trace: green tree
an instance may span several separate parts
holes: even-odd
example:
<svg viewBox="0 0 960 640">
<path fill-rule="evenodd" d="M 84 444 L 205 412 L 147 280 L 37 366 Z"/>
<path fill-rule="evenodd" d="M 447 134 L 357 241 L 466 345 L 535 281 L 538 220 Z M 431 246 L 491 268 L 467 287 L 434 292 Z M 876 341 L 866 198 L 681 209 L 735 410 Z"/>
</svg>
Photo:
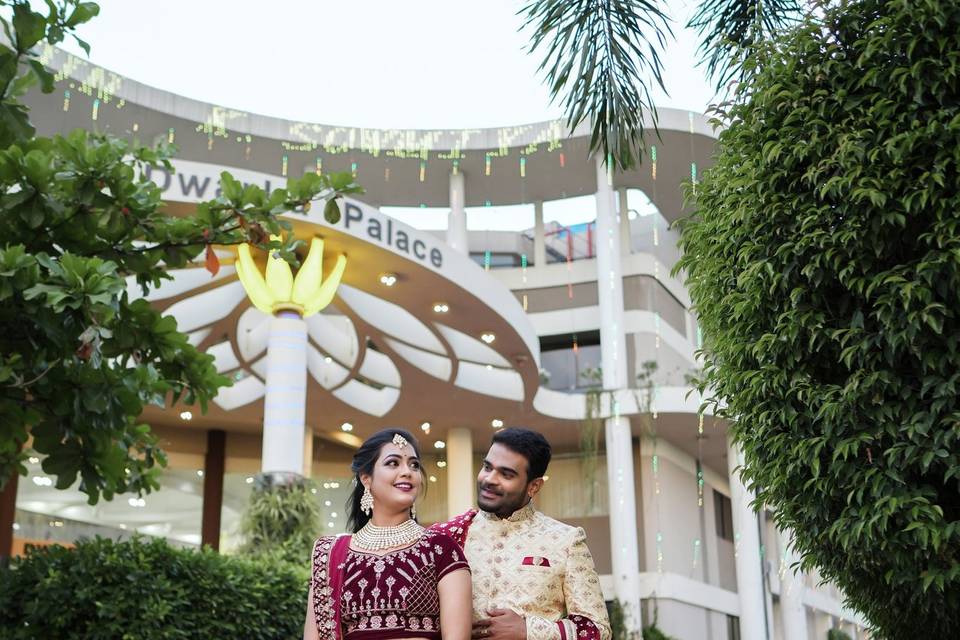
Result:
<svg viewBox="0 0 960 640">
<path fill-rule="evenodd" d="M 567 124 L 571 130 L 587 119 L 592 123 L 591 151 L 599 153 L 617 168 L 629 168 L 639 162 L 645 150 L 643 127 L 644 114 L 649 115 L 656 127 L 656 109 L 650 91 L 655 85 L 663 89 L 661 52 L 672 36 L 671 21 L 665 0 L 530 0 L 521 11 L 525 18 L 524 27 L 532 30 L 530 52 L 543 52 L 540 70 L 545 72 L 551 96 L 562 103 Z M 743 63 L 776 33 L 797 21 L 801 14 L 802 3 L 798 0 L 703 0 L 687 26 L 696 29 L 701 37 L 700 56 L 720 89 L 730 80 L 745 78 L 750 68 Z"/>
<path fill-rule="evenodd" d="M 4 0 L 0 2 L 0 20 L 9 44 L 0 44 L 0 330 L 0 483 L 5 483 L 14 472 L 26 473 L 24 446 L 32 436 L 32 449 L 45 456 L 43 470 L 57 478 L 56 487 L 65 489 L 76 481 L 92 503 L 125 491 L 147 492 L 158 487 L 156 476 L 165 458 L 148 426 L 137 421 L 146 403 L 197 402 L 203 408 L 229 380 L 216 373 L 212 357 L 197 351 L 177 329 L 175 318 L 157 313 L 137 292 L 146 293 L 170 277 L 166 271 L 190 264 L 203 254 L 206 267 L 215 274 L 220 264 L 213 247 L 252 241 L 296 263 L 297 240 L 271 241 L 267 238 L 290 227 L 276 216 L 286 211 L 309 208 L 314 200 L 326 201 L 324 213 L 332 221 L 340 216 L 334 197 L 359 191 L 349 174 L 306 175 L 269 194 L 254 185 L 245 187 L 225 172 L 221 177 L 221 196 L 199 205 L 194 216 L 174 217 L 163 212 L 159 189 L 146 177 L 147 167 L 169 166 L 170 147 L 147 148 L 123 140 L 77 131 L 65 137 L 38 138 L 20 99 L 39 80 L 43 91 L 53 91 L 53 76 L 37 61 L 33 47 L 44 41 L 54 45 L 100 11 L 96 4 L 74 0 L 46 0 L 47 15 L 34 11 L 27 0 Z"/>
<path fill-rule="evenodd" d="M 733 432 L 745 455 L 744 479 L 756 490 L 758 503 L 772 506 L 778 526 L 792 529 L 805 567 L 818 566 L 822 575 L 842 588 L 852 606 L 864 613 L 883 638 L 952 637 L 960 626 L 960 312 L 960 3 L 895 0 L 843 1 L 761 49 L 751 64 L 752 82 L 742 87 L 729 111 L 723 112 L 717 163 L 694 189 L 696 213 L 682 224 L 683 270 L 704 331 L 703 387 L 715 393 L 718 414 L 733 420 Z"/>
</svg>

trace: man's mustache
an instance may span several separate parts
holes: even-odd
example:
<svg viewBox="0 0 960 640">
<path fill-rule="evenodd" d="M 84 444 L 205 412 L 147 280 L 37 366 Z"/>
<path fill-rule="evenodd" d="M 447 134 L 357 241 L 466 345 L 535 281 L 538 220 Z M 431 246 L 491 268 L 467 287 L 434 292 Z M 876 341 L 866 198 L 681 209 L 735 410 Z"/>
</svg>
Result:
<svg viewBox="0 0 960 640">
<path fill-rule="evenodd" d="M 498 496 L 503 496 L 502 492 L 496 490 L 492 488 L 488 485 L 480 485 L 480 490 L 488 492 L 494 494 Z"/>
</svg>

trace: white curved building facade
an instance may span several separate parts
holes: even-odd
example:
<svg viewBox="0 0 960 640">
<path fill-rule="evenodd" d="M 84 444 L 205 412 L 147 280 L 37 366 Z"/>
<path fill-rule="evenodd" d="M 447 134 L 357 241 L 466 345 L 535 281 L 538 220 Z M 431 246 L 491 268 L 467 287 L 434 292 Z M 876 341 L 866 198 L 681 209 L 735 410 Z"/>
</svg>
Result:
<svg viewBox="0 0 960 640">
<path fill-rule="evenodd" d="M 417 434 L 425 452 L 429 491 L 418 509 L 422 521 L 442 520 L 472 505 L 477 466 L 495 429 L 524 425 L 542 432 L 554 445 L 555 457 L 537 507 L 549 515 L 585 529 L 608 600 L 618 599 L 676 639 L 821 639 L 835 626 L 863 639 L 862 618 L 842 606 L 842 596 L 812 575 L 794 573 L 786 536 L 748 508 L 750 496 L 731 470 L 738 464 L 723 421 L 697 414 L 701 399 L 688 385 L 697 368 L 698 324 L 681 276 L 672 274 L 679 255 L 673 222 L 685 214 L 683 185 L 695 190 L 697 178 L 710 164 L 716 135 L 703 115 L 669 110 L 660 112 L 659 135 L 648 129 L 649 148 L 637 170 L 612 174 L 588 152 L 589 130 L 567 131 L 557 122 L 478 130 L 406 131 L 358 129 L 286 121 L 202 103 L 142 85 L 51 48 L 45 61 L 58 71 L 56 92 L 29 96 L 33 120 L 43 135 L 84 127 L 150 143 L 164 141 L 177 144 L 176 174 L 153 173 L 172 215 L 191 211 L 195 203 L 215 196 L 221 169 L 271 190 L 303 172 L 352 171 L 367 193 L 346 203 L 340 223 L 328 225 L 318 211 L 289 215 L 299 235 L 324 237 L 328 251 L 348 255 L 348 265 L 333 305 L 306 321 L 306 389 L 303 473 L 314 478 L 327 532 L 344 529 L 351 452 L 364 437 L 385 426 L 402 426 Z M 46 483 L 37 459 L 19 486 L 15 534 L 21 542 L 69 541 L 92 531 L 119 536 L 134 530 L 188 544 L 236 545 L 238 519 L 255 473 L 260 471 L 268 369 L 269 317 L 251 306 L 224 251 L 225 266 L 214 279 L 199 264 L 149 295 L 232 380 L 205 416 L 190 406 L 145 413 L 171 457 L 161 492 L 89 508 L 79 491 L 56 491 Z"/>
</svg>

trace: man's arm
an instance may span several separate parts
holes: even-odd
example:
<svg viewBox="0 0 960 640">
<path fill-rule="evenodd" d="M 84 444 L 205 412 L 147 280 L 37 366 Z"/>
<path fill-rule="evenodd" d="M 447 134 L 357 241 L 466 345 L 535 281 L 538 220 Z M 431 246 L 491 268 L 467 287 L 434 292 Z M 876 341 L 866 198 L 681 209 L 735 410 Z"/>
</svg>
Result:
<svg viewBox="0 0 960 640">
<path fill-rule="evenodd" d="M 578 528 L 568 551 L 563 580 L 563 590 L 567 614 L 565 618 L 555 622 L 534 616 L 526 616 L 527 640 L 610 640 L 611 632 L 606 607 L 592 557 L 587 546 L 585 533 L 582 528 Z"/>
</svg>

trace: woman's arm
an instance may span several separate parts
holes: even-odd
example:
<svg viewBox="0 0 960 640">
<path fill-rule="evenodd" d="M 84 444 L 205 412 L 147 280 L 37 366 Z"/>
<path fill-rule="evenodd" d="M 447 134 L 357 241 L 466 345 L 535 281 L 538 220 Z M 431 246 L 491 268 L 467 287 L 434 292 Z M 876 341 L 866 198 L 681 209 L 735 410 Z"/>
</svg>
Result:
<svg viewBox="0 0 960 640">
<path fill-rule="evenodd" d="M 306 617 L 304 625 L 303 640 L 320 640 L 315 619 L 313 613 L 313 590 L 311 587 L 308 592 L 308 599 L 306 611 Z"/>
<path fill-rule="evenodd" d="M 452 571 L 443 576 L 437 585 L 440 604 L 440 620 L 441 634 L 444 640 L 469 640 L 471 636 L 472 616 L 472 596 L 471 575 L 469 569 L 461 568 Z"/>
</svg>

